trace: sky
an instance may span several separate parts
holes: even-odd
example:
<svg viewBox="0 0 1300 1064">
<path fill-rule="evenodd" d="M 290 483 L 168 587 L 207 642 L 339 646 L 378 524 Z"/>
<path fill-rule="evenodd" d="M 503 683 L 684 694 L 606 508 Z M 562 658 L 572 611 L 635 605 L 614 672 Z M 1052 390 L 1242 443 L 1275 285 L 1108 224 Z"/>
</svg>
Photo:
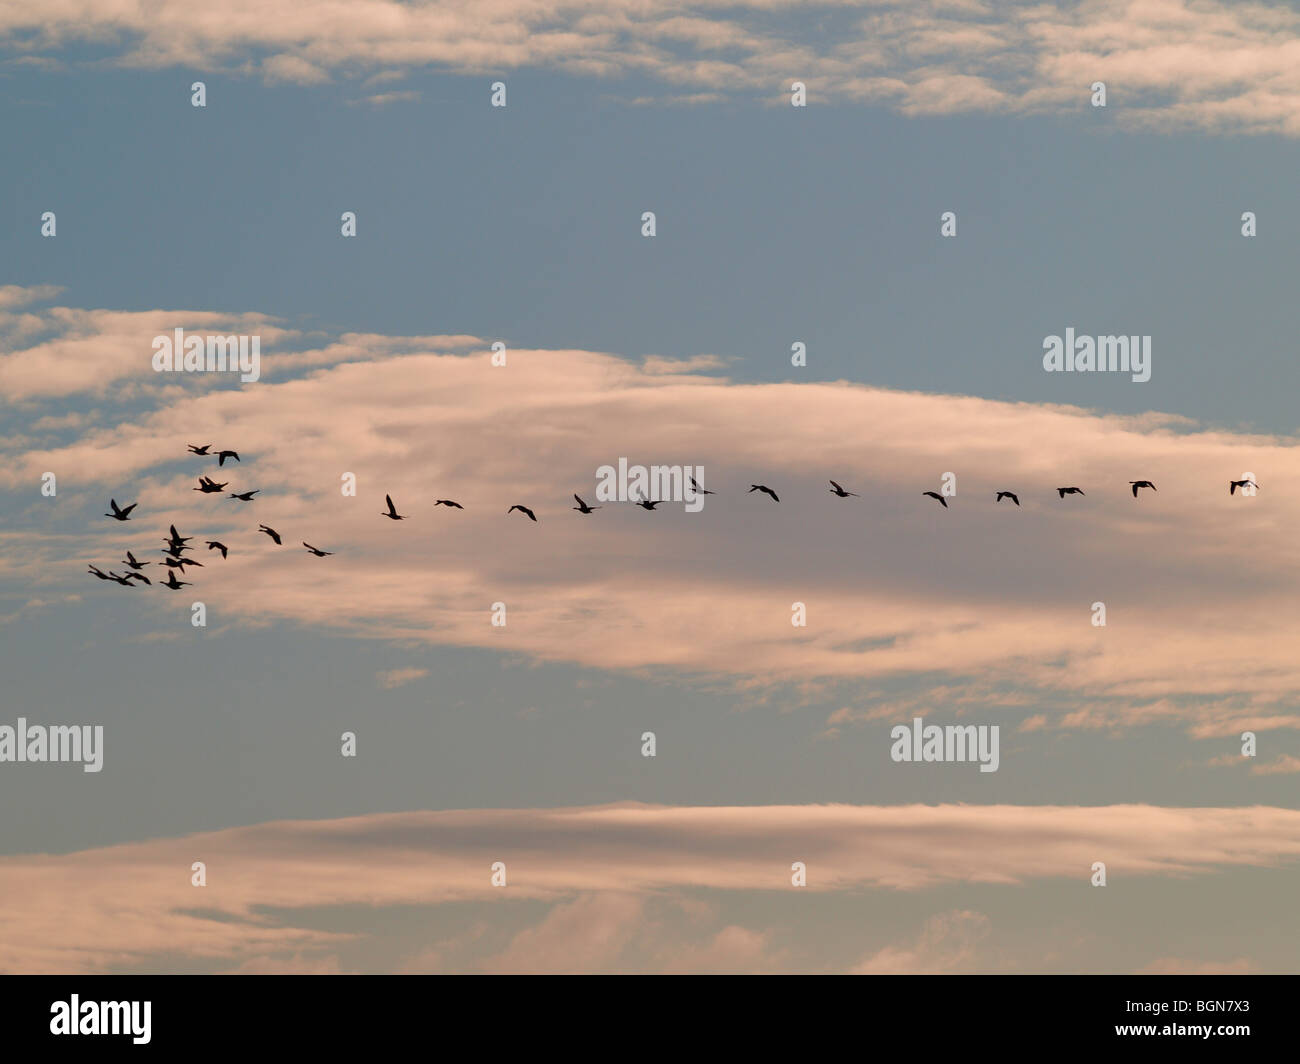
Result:
<svg viewBox="0 0 1300 1064">
<path fill-rule="evenodd" d="M 1300 224 L 1290 180 L 1300 162 L 1300 13 L 1293 5 L 1177 2 L 667 3 L 119 3 L 55 0 L 0 9 L 0 665 L 5 679 L 1 723 L 103 726 L 103 766 L 0 761 L 0 972 L 1295 972 L 1300 853 L 1300 638 L 1294 267 Z M 154 339 L 175 331 L 260 337 L 260 377 L 154 371 Z M 688 465 L 711 492 L 696 513 L 672 499 L 651 512 L 597 495 L 600 467 Z M 914 721 L 999 729 L 998 766 L 896 761 L 893 728 Z M 1045 372 L 1045 338 L 1150 336 L 1151 374 Z M 180 593 L 157 587 L 170 524 L 198 548 Z M 87 565 L 122 573 L 130 549 L 154 583 L 126 588 L 90 576 Z M 104 517 L 109 498 L 138 506 L 125 524 Z M 239 452 L 221 466 L 186 445 Z M 230 486 L 196 495 L 201 474 Z"/>
</svg>

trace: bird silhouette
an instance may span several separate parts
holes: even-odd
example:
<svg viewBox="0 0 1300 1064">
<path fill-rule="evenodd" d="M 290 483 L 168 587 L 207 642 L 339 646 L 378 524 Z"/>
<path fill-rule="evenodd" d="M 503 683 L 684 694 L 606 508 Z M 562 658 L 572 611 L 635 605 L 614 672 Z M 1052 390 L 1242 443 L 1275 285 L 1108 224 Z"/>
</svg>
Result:
<svg viewBox="0 0 1300 1064">
<path fill-rule="evenodd" d="M 856 496 L 856 493 L 846 491 L 836 482 L 830 479 L 829 483 L 833 486 L 829 491 L 841 498 L 845 497 Z"/>
<path fill-rule="evenodd" d="M 186 545 L 178 543 L 170 543 L 168 547 L 162 549 L 160 552 L 173 558 L 180 558 L 183 551 L 195 549 Z"/>
<path fill-rule="evenodd" d="M 254 501 L 253 496 L 257 494 L 261 489 L 255 489 L 250 491 L 242 493 L 230 493 L 229 498 L 237 499 L 243 501 Z"/>
<path fill-rule="evenodd" d="M 393 520 L 403 520 L 408 515 L 399 515 L 396 510 L 390 495 L 385 496 L 388 511 L 380 514 Z"/>
<path fill-rule="evenodd" d="M 591 507 L 575 493 L 573 496 L 579 505 L 571 508 L 583 514 L 589 514 L 600 508 L 600 506 Z"/>
<path fill-rule="evenodd" d="M 537 522 L 538 520 L 533 511 L 529 508 L 523 505 L 515 504 L 507 511 L 507 515 L 515 510 L 519 510 L 521 512 L 534 522 Z"/>
<path fill-rule="evenodd" d="M 314 555 L 318 557 L 330 556 L 334 553 L 321 550 L 303 541 L 303 546 Z"/>
<path fill-rule="evenodd" d="M 435 501 L 435 506 L 446 506 L 450 508 L 463 509 L 465 508 L 457 502 L 450 500 L 440 499 Z"/>
<path fill-rule="evenodd" d="M 194 565 L 203 568 L 203 564 L 193 560 L 181 557 L 177 558 L 168 557 L 164 560 L 164 564 L 170 569 L 179 569 L 183 574 L 185 565 Z"/>
<path fill-rule="evenodd" d="M 705 489 L 699 486 L 693 475 L 688 475 L 694 490 L 697 495 L 705 495 L 716 494 L 716 492 L 711 490 Z"/>
<path fill-rule="evenodd" d="M 88 574 L 93 575 L 102 580 L 109 580 L 112 578 L 107 574 L 106 574 L 93 565 L 89 565 Z"/>
<path fill-rule="evenodd" d="M 205 476 L 200 477 L 199 487 L 191 489 L 204 493 L 218 493 L 224 490 L 228 483 L 217 483 Z"/>
<path fill-rule="evenodd" d="M 208 455 L 209 449 L 212 445 L 208 444 L 201 447 L 197 447 L 194 445 L 187 445 L 189 451 L 194 454 L 204 456 Z"/>
<path fill-rule="evenodd" d="M 263 525 L 259 525 L 259 531 L 263 532 L 269 536 L 277 545 L 281 545 L 282 542 L 280 534 L 270 527 Z"/>
<path fill-rule="evenodd" d="M 126 574 L 127 578 L 138 580 L 147 585 L 151 585 L 153 583 L 148 578 L 138 572 L 133 571 Z"/>
<path fill-rule="evenodd" d="M 1014 502 L 1016 506 L 1020 505 L 1018 497 L 1015 493 L 1008 491 L 997 491 L 995 502 L 1000 502 L 1004 497 L 1009 498 Z"/>
<path fill-rule="evenodd" d="M 176 577 L 176 573 L 174 570 L 168 572 L 168 580 L 161 585 L 174 590 L 184 586 L 193 586 L 188 582 L 178 581 Z"/>
<path fill-rule="evenodd" d="M 1137 499 L 1139 489 L 1145 487 L 1157 490 L 1154 484 L 1148 480 L 1130 481 L 1133 497 Z"/>
<path fill-rule="evenodd" d="M 108 574 L 108 578 L 126 587 L 133 587 L 135 586 L 128 577 L 122 576 L 111 570 Z"/>
<path fill-rule="evenodd" d="M 142 569 L 145 566 L 154 563 L 148 562 L 141 562 L 136 559 L 132 552 L 127 551 L 124 561 L 131 569 L 136 570 Z"/>
<path fill-rule="evenodd" d="M 1254 487 L 1257 491 L 1259 486 L 1249 479 L 1244 480 L 1230 481 L 1230 495 L 1235 495 L 1235 490 L 1239 487 L 1244 488 L 1247 486 Z"/>
<path fill-rule="evenodd" d="M 223 466 L 227 457 L 232 458 L 236 461 L 241 461 L 240 457 L 237 452 L 230 450 L 222 450 L 218 452 L 219 466 Z"/>
<path fill-rule="evenodd" d="M 173 524 L 169 527 L 170 537 L 170 542 L 174 544 L 179 544 L 186 543 L 196 537 L 183 537 L 179 535 L 175 525 Z"/>
<path fill-rule="evenodd" d="M 1073 494 L 1086 495 L 1079 487 L 1058 487 L 1057 489 L 1059 498 L 1063 499 L 1068 494 Z"/>
<path fill-rule="evenodd" d="M 224 560 L 228 556 L 228 547 L 219 541 L 207 541 L 207 546 L 209 550 L 219 550 Z"/>
<path fill-rule="evenodd" d="M 779 498 L 775 491 L 765 485 L 753 484 L 747 493 L 751 493 L 755 491 L 760 491 L 770 496 L 775 501 L 780 502 Z"/>
<path fill-rule="evenodd" d="M 636 501 L 636 505 L 652 511 L 665 500 L 653 500 L 643 499 Z"/>
<path fill-rule="evenodd" d="M 924 491 L 923 495 L 931 497 L 939 501 L 944 508 L 947 508 L 947 503 L 945 498 L 939 493 L 932 491 Z"/>
<path fill-rule="evenodd" d="M 103 516 L 108 516 L 120 521 L 127 521 L 130 513 L 139 503 L 130 504 L 124 508 L 119 508 L 114 499 L 110 499 L 111 512 L 106 512 Z"/>
</svg>

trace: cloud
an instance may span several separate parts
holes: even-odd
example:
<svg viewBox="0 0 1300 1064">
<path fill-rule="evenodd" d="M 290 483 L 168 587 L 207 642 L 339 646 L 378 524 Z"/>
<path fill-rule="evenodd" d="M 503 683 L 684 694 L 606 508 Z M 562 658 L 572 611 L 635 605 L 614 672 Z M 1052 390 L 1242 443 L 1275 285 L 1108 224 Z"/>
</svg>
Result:
<svg viewBox="0 0 1300 1064">
<path fill-rule="evenodd" d="M 1224 962 L 1203 962 L 1174 958 L 1160 958 L 1139 969 L 1135 974 L 1154 975 L 1185 975 L 1252 974 L 1259 972 L 1259 966 L 1246 957 Z"/>
<path fill-rule="evenodd" d="M 851 974 L 945 974 L 972 970 L 977 944 L 990 935 L 991 923 L 986 915 L 970 911 L 952 911 L 930 918 L 915 941 L 906 945 L 885 947 L 862 961 L 851 970 Z"/>
<path fill-rule="evenodd" d="M 168 955 L 170 970 L 202 962 L 235 969 L 298 957 L 314 964 L 356 942 L 357 933 L 323 929 L 318 913 L 329 907 L 434 906 L 450 902 L 500 904 L 529 900 L 551 907 L 541 924 L 492 951 L 483 931 L 411 958 L 406 967 L 436 970 L 476 948 L 494 970 L 536 970 L 613 964 L 656 918 L 644 899 L 669 893 L 685 906 L 683 892 L 699 890 L 845 892 L 873 888 L 913 891 L 945 883 L 1017 884 L 1048 878 L 1083 882 L 1093 860 L 1106 860 L 1111 876 L 1184 876 L 1233 867 L 1267 867 L 1300 858 L 1300 811 L 1270 808 L 931 806 L 813 806 L 673 807 L 630 803 L 595 807 L 393 813 L 326 821 L 284 821 L 57 855 L 0 857 L 0 894 L 12 901 L 0 912 L 0 971 L 38 973 L 132 969 Z M 985 925 L 976 914 L 956 912 L 929 924 L 917 941 L 878 952 L 861 963 L 864 970 L 954 969 L 967 963 Z M 713 935 L 688 936 L 653 960 L 654 967 L 715 970 L 778 963 L 767 934 L 729 925 Z M 793 860 L 807 863 L 808 887 L 789 885 Z M 206 863 L 208 886 L 190 886 L 191 862 Z M 508 886 L 490 886 L 490 865 L 506 862 Z"/>
<path fill-rule="evenodd" d="M 854 699 L 831 727 L 869 726 L 932 712 L 1015 714 L 1026 730 L 1117 730 L 1151 724 L 1177 724 L 1199 739 L 1300 726 L 1292 695 L 1300 684 L 1300 593 L 1295 537 L 1300 498 L 1278 489 L 1300 472 L 1296 439 L 1203 428 L 1181 416 L 1108 416 L 1073 407 L 897 392 L 842 382 L 742 384 L 717 375 L 713 357 L 633 363 L 608 353 L 511 347 L 507 366 L 496 368 L 476 337 L 310 336 L 260 315 L 189 313 L 185 320 L 264 330 L 264 375 L 256 384 L 217 386 L 191 373 L 162 385 L 149 367 L 148 336 L 177 324 L 176 312 L 121 313 L 57 307 L 37 315 L 45 327 L 0 358 L 0 394 L 20 401 L 30 420 L 0 443 L 0 488 L 30 496 L 46 471 L 58 474 L 59 496 L 24 509 L 0 536 L 0 576 L 43 598 L 85 589 L 83 559 L 115 564 L 135 533 L 151 542 L 170 525 L 230 544 L 230 558 L 194 577 L 208 604 L 240 626 L 290 624 L 390 641 L 476 647 L 607 670 L 723 681 L 757 692 L 777 687 Z M 715 494 L 694 514 L 673 503 L 652 513 L 616 501 L 583 518 L 571 511 L 574 492 L 595 503 L 598 468 L 628 464 L 689 466 Z M 244 461 L 221 472 L 231 491 L 258 487 L 257 520 L 336 554 L 319 560 L 249 532 L 247 509 L 196 492 L 185 443 L 215 441 L 240 451 Z M 50 420 L 45 401 L 109 389 L 124 395 L 116 419 Z M 146 590 L 121 602 L 164 623 L 184 604 Z M 106 493 L 141 505 L 125 527 L 100 520 Z M 921 495 L 950 470 L 959 490 L 946 511 Z M 1258 497 L 1228 496 L 1227 481 L 1250 471 L 1263 486 Z M 1126 482 L 1140 472 L 1160 487 L 1135 501 Z M 1088 496 L 1061 501 L 1053 489 L 1062 480 L 1086 485 Z M 861 497 L 837 500 L 825 490 L 830 475 Z M 781 504 L 745 490 L 759 480 L 779 489 Z M 993 504 L 995 490 L 1018 489 L 1022 507 Z M 386 493 L 410 520 L 381 521 Z M 504 512 L 515 502 L 535 508 L 540 524 Z M 491 603 L 507 603 L 508 624 L 490 624 Z M 1108 626 L 1091 625 L 1095 601 L 1107 603 Z M 792 627 L 792 603 L 806 605 L 808 626 Z M 356 497 L 341 494 L 345 472 L 357 477 Z M 451 497 L 465 510 L 434 509 L 433 500 Z"/>
<path fill-rule="evenodd" d="M 1086 108 L 1092 82 L 1108 83 L 1108 115 L 1128 127 L 1300 134 L 1300 13 L 1281 5 L 1220 0 L 1088 0 L 1070 5 L 953 3 L 942 0 L 827 0 L 811 5 L 789 0 L 706 0 L 685 6 L 672 0 L 497 0 L 486 4 L 438 5 L 369 0 L 343 5 L 326 0 L 227 0 L 198 9 L 182 0 L 124 4 L 105 0 L 28 0 L 0 10 L 0 44 L 22 61 L 53 60 L 85 41 L 112 50 L 117 64 L 141 68 L 194 67 L 239 73 L 257 71 L 266 81 L 311 85 L 336 77 L 393 78 L 418 67 L 481 76 L 537 67 L 597 78 L 644 77 L 665 86 L 657 98 L 669 104 L 700 103 L 735 94 L 785 103 L 792 79 L 807 82 L 811 101 L 879 103 L 909 114 L 1078 112 Z"/>
<path fill-rule="evenodd" d="M 379 686 L 385 689 L 396 689 L 428 675 L 428 670 L 421 668 L 404 668 L 378 672 L 376 676 Z"/>
</svg>

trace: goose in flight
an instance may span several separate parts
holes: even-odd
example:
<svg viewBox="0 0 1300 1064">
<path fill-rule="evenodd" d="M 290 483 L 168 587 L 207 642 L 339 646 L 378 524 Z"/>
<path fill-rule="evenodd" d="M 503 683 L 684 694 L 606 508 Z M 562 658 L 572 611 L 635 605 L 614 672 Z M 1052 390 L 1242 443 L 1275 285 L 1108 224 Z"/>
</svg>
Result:
<svg viewBox="0 0 1300 1064">
<path fill-rule="evenodd" d="M 126 587 L 133 587 L 135 586 L 128 577 L 119 575 L 115 572 L 111 571 L 108 574 L 108 578 Z"/>
<path fill-rule="evenodd" d="M 1068 494 L 1073 494 L 1086 495 L 1079 487 L 1058 487 L 1057 489 L 1059 498 L 1063 499 Z"/>
<path fill-rule="evenodd" d="M 250 491 L 242 493 L 230 493 L 229 498 L 237 499 L 244 502 L 253 501 L 253 496 L 257 494 L 261 489 L 254 489 Z"/>
<path fill-rule="evenodd" d="M 703 495 L 716 494 L 716 492 L 700 487 L 693 475 L 688 475 L 694 490 L 697 495 Z"/>
<path fill-rule="evenodd" d="M 571 508 L 583 514 L 589 514 L 602 507 L 599 506 L 591 507 L 575 493 L 573 496 L 579 505 Z"/>
<path fill-rule="evenodd" d="M 1000 502 L 1004 497 L 1009 498 L 1014 502 L 1016 506 L 1020 505 L 1018 497 L 1015 493 L 1008 491 L 997 491 L 995 502 Z"/>
<path fill-rule="evenodd" d="M 172 558 L 180 558 L 184 550 L 194 550 L 186 545 L 175 543 L 171 543 L 167 548 L 163 548 L 160 552 Z"/>
<path fill-rule="evenodd" d="M 465 509 L 462 505 L 455 501 L 443 499 L 435 500 L 435 506 L 446 506 L 450 508 Z"/>
<path fill-rule="evenodd" d="M 1130 481 L 1133 497 L 1137 499 L 1139 489 L 1145 487 L 1153 490 L 1157 490 L 1154 484 L 1148 480 Z"/>
<path fill-rule="evenodd" d="M 519 504 L 515 504 L 507 512 L 507 514 L 516 510 L 521 512 L 534 522 L 537 522 L 538 520 L 533 511 L 529 508 Z"/>
<path fill-rule="evenodd" d="M 1244 488 L 1249 486 L 1258 490 L 1258 485 L 1249 479 L 1243 480 L 1230 481 L 1230 495 L 1235 495 L 1235 490 L 1239 487 Z"/>
<path fill-rule="evenodd" d="M 747 493 L 751 493 L 755 491 L 760 491 L 770 496 L 774 501 L 779 502 L 779 498 L 776 492 L 769 487 L 763 485 L 753 484 Z"/>
<path fill-rule="evenodd" d="M 174 544 L 183 544 L 196 537 L 183 537 L 179 535 L 175 525 L 173 524 L 169 527 L 170 535 L 170 542 Z"/>
<path fill-rule="evenodd" d="M 199 487 L 191 489 L 205 493 L 218 493 L 224 490 L 228 483 L 217 483 L 205 476 L 200 477 Z"/>
<path fill-rule="evenodd" d="M 174 590 L 186 586 L 192 586 L 189 582 L 177 581 L 175 570 L 168 572 L 168 580 L 161 585 Z"/>
<path fill-rule="evenodd" d="M 151 585 L 152 583 L 150 579 L 138 572 L 133 571 L 126 574 L 127 578 L 138 580 L 147 585 Z"/>
<path fill-rule="evenodd" d="M 93 575 L 102 580 L 108 580 L 113 579 L 107 574 L 106 574 L 93 565 L 89 565 L 88 574 Z"/>
<path fill-rule="evenodd" d="M 837 482 L 830 480 L 829 482 L 832 486 L 830 492 L 841 498 L 853 496 L 857 497 L 857 493 L 845 491 Z"/>
<path fill-rule="evenodd" d="M 127 551 L 124 561 L 132 570 L 137 570 L 141 569 L 145 566 L 154 563 L 146 562 L 141 562 L 137 560 L 131 551 Z"/>
<path fill-rule="evenodd" d="M 227 457 L 232 458 L 236 461 L 241 461 L 240 457 L 237 452 L 230 450 L 222 450 L 218 452 L 219 466 L 223 466 Z"/>
<path fill-rule="evenodd" d="M 314 555 L 318 557 L 330 556 L 334 553 L 321 550 L 303 541 L 303 546 Z"/>
<path fill-rule="evenodd" d="M 281 535 L 269 526 L 259 525 L 259 531 L 263 532 L 269 536 L 277 545 L 282 545 Z"/>
<path fill-rule="evenodd" d="M 926 491 L 922 493 L 925 496 L 931 497 L 937 500 L 945 508 L 947 508 L 947 503 L 945 497 L 935 491 Z"/>
<path fill-rule="evenodd" d="M 645 509 L 653 511 L 658 505 L 662 504 L 663 500 L 653 500 L 643 499 L 636 502 L 637 505 Z"/>
<path fill-rule="evenodd" d="M 399 515 L 396 510 L 390 495 L 385 496 L 388 511 L 380 514 L 393 520 L 404 520 L 407 515 Z"/>
<path fill-rule="evenodd" d="M 228 547 L 219 541 L 207 541 L 207 546 L 209 550 L 219 550 L 224 561 L 228 554 Z"/>
<path fill-rule="evenodd" d="M 183 574 L 185 565 L 191 565 L 203 567 L 203 564 L 190 559 L 169 557 L 164 560 L 164 564 L 170 569 L 179 569 Z"/>
<path fill-rule="evenodd" d="M 209 444 L 198 447 L 194 445 L 187 445 L 188 449 L 191 453 L 196 455 L 207 456 L 212 445 Z"/>
<path fill-rule="evenodd" d="M 124 508 L 119 508 L 114 499 L 110 499 L 111 512 L 106 512 L 103 516 L 108 516 L 120 521 L 127 521 L 130 513 L 139 503 L 130 504 Z"/>
</svg>

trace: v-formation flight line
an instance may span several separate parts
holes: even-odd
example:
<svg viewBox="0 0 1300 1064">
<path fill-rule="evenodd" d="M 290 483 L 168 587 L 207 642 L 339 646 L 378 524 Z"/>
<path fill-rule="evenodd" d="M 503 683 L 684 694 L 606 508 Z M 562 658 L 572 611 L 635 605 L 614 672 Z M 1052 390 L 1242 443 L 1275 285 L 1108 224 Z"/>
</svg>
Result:
<svg viewBox="0 0 1300 1064">
<path fill-rule="evenodd" d="M 202 563 L 184 558 L 181 552 L 192 549 L 185 542 L 195 537 L 180 537 L 172 524 L 163 563 L 169 568 L 168 580 L 162 585 L 174 589 L 190 585 L 175 578 L 177 568 L 183 573 L 186 565 L 202 567 Z M 91 564 L 88 574 L 132 588 L 132 579 L 148 584 L 152 582 L 138 571 L 152 562 L 139 562 L 128 550 L 124 563 L 132 569 L 123 577 L 110 570 L 107 574 Z M 110 499 L 110 511 L 103 515 L 121 522 L 128 521 L 138 502 L 120 508 L 114 499 Z M 228 483 L 218 483 L 203 475 L 194 490 L 207 494 L 218 493 L 224 490 Z M 406 520 L 410 515 L 399 514 L 390 495 L 385 495 L 387 509 L 379 515 L 395 521 Z M 579 504 L 569 509 L 588 516 L 603 507 L 590 505 L 575 493 L 573 499 Z M 829 493 L 841 498 L 860 497 L 857 493 L 846 490 L 837 481 L 829 480 Z M 765 485 L 752 483 L 747 493 L 759 492 L 767 495 L 775 502 L 781 502 L 777 492 Z M 1142 488 L 1157 490 L 1152 480 L 1128 481 L 1135 500 Z M 539 521 L 533 509 L 520 504 L 510 506 L 507 514 L 517 511 L 535 523 Z M 1253 480 L 1229 480 L 1229 493 L 1233 496 L 1238 488 L 1259 488 Z M 1055 488 L 1061 500 L 1070 494 L 1084 496 L 1085 492 L 1077 486 L 1064 486 Z M 1018 508 L 1021 504 L 1018 495 L 1011 491 L 996 491 L 995 503 L 1009 498 Z M 260 488 L 241 493 L 230 493 L 229 498 L 251 503 Z M 277 531 L 263 524 L 258 528 L 278 545 L 282 545 L 282 537 Z M 205 541 L 209 550 L 219 550 L 223 559 L 227 558 L 229 547 L 218 541 Z M 231 449 L 216 452 L 221 466 L 228 457 L 241 462 L 239 454 Z M 665 500 L 633 500 L 635 505 L 652 511 Z M 323 550 L 303 541 L 304 548 L 316 557 L 332 556 L 333 552 Z M 439 499 L 433 504 L 463 511 L 464 505 L 449 499 Z M 209 456 L 210 443 L 202 446 L 186 445 L 193 455 Z M 926 491 L 921 495 L 935 499 L 947 510 L 947 498 L 938 492 Z M 691 475 L 691 485 L 698 495 L 712 495 L 718 492 L 702 488 Z"/>
</svg>

